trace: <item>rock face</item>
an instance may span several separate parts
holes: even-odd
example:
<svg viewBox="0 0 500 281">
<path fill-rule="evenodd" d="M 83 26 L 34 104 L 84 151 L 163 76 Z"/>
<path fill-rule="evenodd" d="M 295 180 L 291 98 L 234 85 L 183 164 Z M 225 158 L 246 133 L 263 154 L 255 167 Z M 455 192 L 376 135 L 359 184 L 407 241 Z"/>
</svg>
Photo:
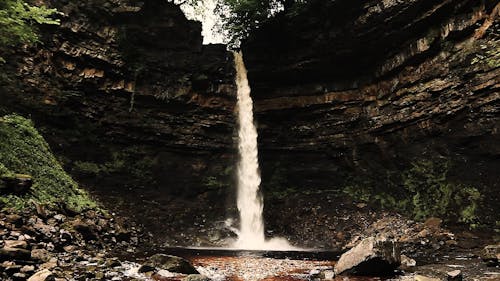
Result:
<svg viewBox="0 0 500 281">
<path fill-rule="evenodd" d="M 363 240 L 353 248 L 341 256 L 334 269 L 336 275 L 344 273 L 348 273 L 357 275 L 372 276 L 392 274 L 394 270 L 400 265 L 401 259 L 399 248 L 394 241 L 383 239 L 378 239 L 374 237 L 370 237 Z"/>
<path fill-rule="evenodd" d="M 351 187 L 356 190 L 372 186 L 380 194 L 405 185 L 404 179 L 398 177 L 423 159 L 440 159 L 448 164 L 445 175 L 448 182 L 477 187 L 487 201 L 500 191 L 500 184 L 495 172 L 500 168 L 499 153 L 499 96 L 498 4 L 494 1 L 479 2 L 468 0 L 436 1 L 338 1 L 313 1 L 303 13 L 279 16 L 269 23 L 265 24 L 242 45 L 255 104 L 264 189 L 324 189 Z M 481 211 L 493 223 L 498 203 L 490 200 Z"/>
<path fill-rule="evenodd" d="M 15 112 L 31 116 L 55 152 L 64 163 L 68 171 L 97 195 L 112 209 L 124 211 L 126 216 L 135 217 L 143 223 L 163 229 L 164 222 L 171 219 L 148 214 L 149 210 L 165 205 L 175 206 L 170 200 L 204 196 L 201 200 L 224 197 L 223 190 L 232 180 L 229 170 L 233 162 L 234 94 L 232 56 L 223 45 L 202 46 L 201 23 L 186 20 L 179 7 L 167 1 L 90 0 L 86 1 L 44 1 L 62 12 L 60 27 L 43 27 L 42 45 L 14 53 L 6 68 L 17 75 L 0 83 L 0 112 Z M 185 206 L 182 202 L 183 208 L 168 213 L 178 219 Z M 216 214 L 224 215 L 223 204 L 208 202 L 210 206 L 221 205 Z"/>
<path fill-rule="evenodd" d="M 479 189 L 485 204 L 464 206 L 455 214 L 467 222 L 475 222 L 473 211 L 480 208 L 485 220 L 494 223 L 499 204 L 495 200 L 500 188 L 496 174 L 499 169 L 499 105 L 498 4 L 494 1 L 453 0 L 365 1 L 330 1 L 310 0 L 308 8 L 299 14 L 277 17 L 251 36 L 242 46 L 255 104 L 264 192 L 339 190 L 357 191 L 369 186 L 379 196 L 404 185 L 401 194 L 413 188 L 405 174 L 423 160 L 441 159 L 446 182 L 438 186 L 447 194 L 472 187 Z M 0 80 L 0 115 L 14 111 L 31 116 L 67 170 L 111 208 L 147 226 L 157 239 L 180 231 L 176 224 L 182 225 L 184 232 L 203 237 L 199 226 L 227 217 L 226 206 L 235 199 L 230 194 L 234 164 L 234 91 L 232 58 L 222 45 L 202 46 L 199 23 L 188 21 L 177 6 L 166 1 L 102 0 L 72 1 L 42 1 L 62 11 L 60 27 L 43 27 L 42 45 L 15 51 L 4 68 L 17 75 Z M 287 212 L 276 213 L 267 226 L 286 225 Z M 171 243 L 204 244 L 199 240 L 173 236 Z M 450 192 L 446 188 L 456 183 L 462 184 Z"/>
</svg>

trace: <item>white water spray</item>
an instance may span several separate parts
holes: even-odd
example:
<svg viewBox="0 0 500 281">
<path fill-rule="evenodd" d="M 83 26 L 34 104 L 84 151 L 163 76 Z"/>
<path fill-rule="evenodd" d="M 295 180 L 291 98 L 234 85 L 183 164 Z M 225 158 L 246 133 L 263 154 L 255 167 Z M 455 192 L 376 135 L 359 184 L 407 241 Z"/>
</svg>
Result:
<svg viewBox="0 0 500 281">
<path fill-rule="evenodd" d="M 253 113 L 253 102 L 250 95 L 251 90 L 247 78 L 247 71 L 244 64 L 243 57 L 241 52 L 234 52 L 236 74 L 237 96 L 238 119 L 239 129 L 238 135 L 239 139 L 238 148 L 240 157 L 237 169 L 238 177 L 238 184 L 237 205 L 240 215 L 240 229 L 238 235 L 238 239 L 233 247 L 241 249 L 262 250 L 290 250 L 295 248 L 290 246 L 286 240 L 281 238 L 274 238 L 270 240 L 265 240 L 263 216 L 263 200 L 259 190 L 261 179 L 259 170 L 257 140 L 257 131 L 254 124 Z"/>
</svg>

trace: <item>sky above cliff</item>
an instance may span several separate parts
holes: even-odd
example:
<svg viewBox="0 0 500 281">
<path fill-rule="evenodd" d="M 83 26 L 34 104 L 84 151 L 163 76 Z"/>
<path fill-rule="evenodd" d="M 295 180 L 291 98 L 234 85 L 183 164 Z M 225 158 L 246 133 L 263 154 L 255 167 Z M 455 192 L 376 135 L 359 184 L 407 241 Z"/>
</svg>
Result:
<svg viewBox="0 0 500 281">
<path fill-rule="evenodd" d="M 216 12 L 217 4 L 217 0 L 204 0 L 202 1 L 198 1 L 196 5 L 192 5 L 188 3 L 182 4 L 181 8 L 185 14 L 188 19 L 193 20 L 200 21 L 202 25 L 203 44 L 208 44 L 227 43 L 227 38 L 223 33 L 221 28 L 218 28 L 217 24 L 221 22 L 220 16 Z"/>
</svg>

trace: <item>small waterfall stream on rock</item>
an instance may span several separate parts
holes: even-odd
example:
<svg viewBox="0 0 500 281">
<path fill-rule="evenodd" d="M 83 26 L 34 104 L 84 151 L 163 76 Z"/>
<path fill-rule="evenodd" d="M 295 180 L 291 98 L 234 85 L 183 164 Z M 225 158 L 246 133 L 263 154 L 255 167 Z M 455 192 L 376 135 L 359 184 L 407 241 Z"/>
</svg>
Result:
<svg viewBox="0 0 500 281">
<path fill-rule="evenodd" d="M 239 163 L 237 169 L 238 182 L 237 205 L 240 216 L 240 227 L 237 240 L 232 247 L 240 249 L 259 250 L 289 250 L 294 249 L 285 239 L 281 238 L 265 239 L 264 231 L 263 210 L 263 199 L 260 193 L 259 188 L 261 181 L 258 162 L 257 131 L 254 123 L 253 112 L 253 102 L 250 95 L 251 91 L 247 77 L 247 71 L 244 64 L 242 52 L 234 52 L 236 74 L 237 96 L 238 122 L 239 127 L 238 136 Z"/>
</svg>

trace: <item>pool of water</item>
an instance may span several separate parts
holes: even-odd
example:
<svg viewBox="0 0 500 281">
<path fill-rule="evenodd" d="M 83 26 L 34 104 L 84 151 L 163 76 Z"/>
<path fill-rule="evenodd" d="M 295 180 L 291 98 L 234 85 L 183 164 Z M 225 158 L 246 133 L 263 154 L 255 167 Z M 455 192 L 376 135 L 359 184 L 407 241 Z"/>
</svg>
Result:
<svg viewBox="0 0 500 281">
<path fill-rule="evenodd" d="M 190 260 L 200 273 L 216 281 L 236 281 L 281 280 L 285 281 L 300 280 L 311 280 L 312 277 L 320 273 L 333 276 L 333 267 L 340 254 L 340 251 L 309 250 L 283 251 L 240 250 L 219 248 L 169 248 L 165 250 L 170 254 L 180 256 Z"/>
</svg>

